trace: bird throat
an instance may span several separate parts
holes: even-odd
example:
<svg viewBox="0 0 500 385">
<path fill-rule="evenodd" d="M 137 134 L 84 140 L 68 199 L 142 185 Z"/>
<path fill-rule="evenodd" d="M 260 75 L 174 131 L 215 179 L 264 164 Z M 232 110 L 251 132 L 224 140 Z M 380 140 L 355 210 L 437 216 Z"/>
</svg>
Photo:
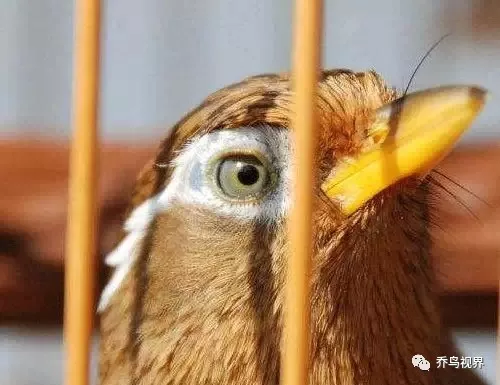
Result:
<svg viewBox="0 0 500 385">
<path fill-rule="evenodd" d="M 424 196 L 418 197 L 403 194 L 389 202 L 373 216 L 368 211 L 352 220 L 356 223 L 337 234 L 333 241 L 326 242 L 314 274 L 311 320 L 312 325 L 311 374 L 312 384 L 432 384 L 436 379 L 412 366 L 411 357 L 417 353 L 434 360 L 441 350 L 441 331 L 437 302 L 429 260 L 430 238 L 428 231 L 427 210 Z M 415 205 L 414 210 L 406 210 Z"/>
</svg>

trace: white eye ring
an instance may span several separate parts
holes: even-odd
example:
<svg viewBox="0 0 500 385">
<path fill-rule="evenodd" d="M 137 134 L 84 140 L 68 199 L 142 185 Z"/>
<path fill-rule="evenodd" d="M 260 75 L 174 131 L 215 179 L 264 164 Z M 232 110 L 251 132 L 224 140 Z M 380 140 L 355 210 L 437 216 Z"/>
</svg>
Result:
<svg viewBox="0 0 500 385">
<path fill-rule="evenodd" d="M 291 151 L 289 133 L 284 129 L 265 127 L 246 127 L 216 131 L 194 138 L 188 142 L 172 161 L 173 171 L 167 185 L 163 191 L 159 193 L 157 204 L 157 211 L 167 210 L 174 204 L 184 204 L 189 206 L 208 209 L 219 215 L 249 221 L 272 222 L 284 217 L 290 204 L 289 196 L 290 172 L 289 160 Z M 270 181 L 263 190 L 257 189 L 260 193 L 232 197 L 221 190 L 217 177 L 218 163 L 223 159 L 234 155 L 255 157 L 267 168 Z"/>
</svg>

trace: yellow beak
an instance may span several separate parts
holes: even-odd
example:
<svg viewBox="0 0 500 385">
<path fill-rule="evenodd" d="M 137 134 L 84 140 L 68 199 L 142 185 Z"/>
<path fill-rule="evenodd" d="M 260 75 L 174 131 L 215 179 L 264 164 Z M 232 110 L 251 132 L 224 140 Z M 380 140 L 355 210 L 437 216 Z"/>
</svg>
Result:
<svg viewBox="0 0 500 385">
<path fill-rule="evenodd" d="M 480 111 L 484 104 L 486 91 L 476 87 L 458 86 L 450 86 L 426 90 L 408 95 L 380 108 L 377 112 L 375 121 L 368 131 L 367 150 L 356 158 L 341 161 L 322 185 L 322 189 L 330 199 L 337 201 L 345 215 L 350 215 L 378 193 L 402 179 L 414 175 L 423 176 L 432 170 L 441 159 L 449 153 L 455 144 Z"/>
</svg>

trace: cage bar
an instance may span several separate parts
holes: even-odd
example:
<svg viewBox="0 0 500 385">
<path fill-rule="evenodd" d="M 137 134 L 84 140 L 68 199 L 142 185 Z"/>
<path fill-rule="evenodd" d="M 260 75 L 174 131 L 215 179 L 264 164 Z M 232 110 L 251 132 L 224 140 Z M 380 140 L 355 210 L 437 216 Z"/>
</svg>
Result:
<svg viewBox="0 0 500 385">
<path fill-rule="evenodd" d="M 64 332 L 66 357 L 65 380 L 66 385 L 87 385 L 89 381 L 89 372 L 90 350 L 93 325 L 94 311 L 96 241 L 97 211 L 97 167 L 98 133 L 99 53 L 100 27 L 100 0 L 77 0 L 75 4 L 75 46 L 73 97 L 73 139 L 70 162 L 69 200 L 65 269 L 65 313 Z"/>
<path fill-rule="evenodd" d="M 314 195 L 315 173 L 316 121 L 316 92 L 320 70 L 322 22 L 322 0 L 296 0 L 295 7 L 292 76 L 292 85 L 294 92 L 294 112 L 292 120 L 292 130 L 294 137 L 294 185 L 293 194 L 294 202 L 289 223 L 291 256 L 287 268 L 283 347 L 281 385 L 308 385 L 310 326 L 310 304 L 309 297 L 310 263 L 312 251 L 312 216 Z"/>
</svg>

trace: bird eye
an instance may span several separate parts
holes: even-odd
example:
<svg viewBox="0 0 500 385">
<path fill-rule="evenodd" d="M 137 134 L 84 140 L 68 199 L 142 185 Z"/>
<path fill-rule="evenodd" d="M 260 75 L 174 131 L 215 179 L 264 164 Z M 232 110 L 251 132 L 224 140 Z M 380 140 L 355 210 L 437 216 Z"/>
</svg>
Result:
<svg viewBox="0 0 500 385">
<path fill-rule="evenodd" d="M 260 198 L 267 192 L 272 184 L 273 178 L 273 174 L 267 162 L 263 161 L 254 155 L 241 155 L 230 155 L 223 158 L 217 163 L 215 179 L 218 187 L 223 194 L 231 199 L 242 200 L 251 200 Z"/>
</svg>

